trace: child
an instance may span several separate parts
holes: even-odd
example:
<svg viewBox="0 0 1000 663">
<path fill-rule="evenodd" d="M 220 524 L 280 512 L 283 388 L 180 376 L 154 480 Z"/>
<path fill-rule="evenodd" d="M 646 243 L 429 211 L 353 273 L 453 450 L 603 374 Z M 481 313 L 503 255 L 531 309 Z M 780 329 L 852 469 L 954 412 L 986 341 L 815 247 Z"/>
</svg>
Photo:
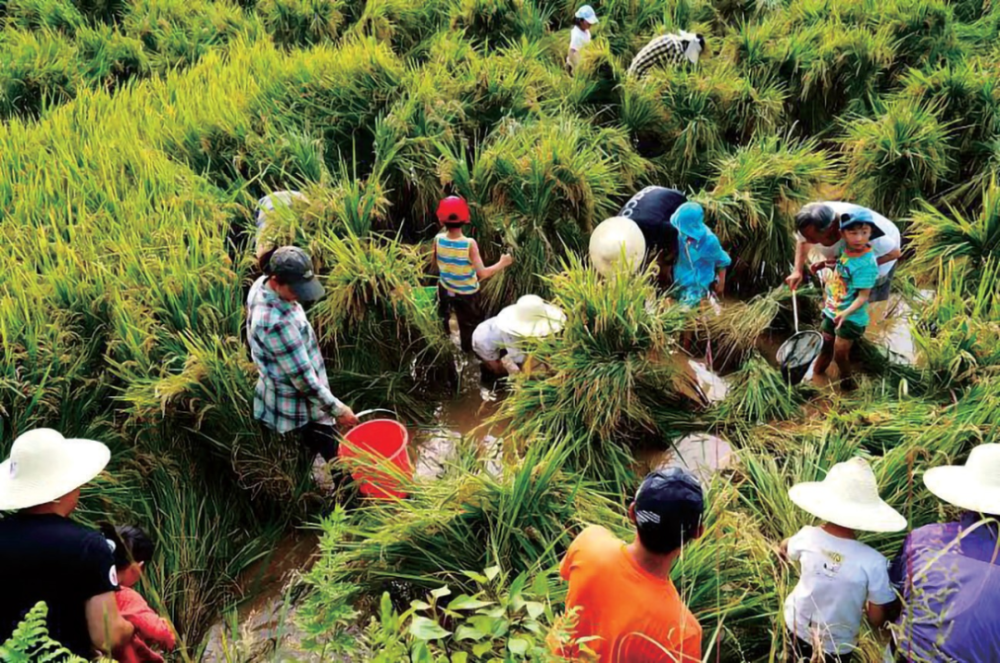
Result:
<svg viewBox="0 0 1000 663">
<path fill-rule="evenodd" d="M 576 12 L 571 33 L 570 45 L 566 63 L 572 74 L 578 65 L 580 60 L 582 49 L 589 44 L 591 40 L 590 27 L 598 24 L 598 19 L 594 10 L 590 5 L 584 5 Z"/>
<path fill-rule="evenodd" d="M 463 226 L 470 222 L 470 213 L 468 205 L 461 197 L 451 196 L 441 201 L 437 211 L 438 220 L 447 229 L 435 238 L 434 256 L 439 272 L 439 312 L 443 321 L 445 333 L 449 333 L 449 315 L 454 311 L 459 325 L 462 351 L 472 352 L 472 336 L 476 327 L 484 318 L 479 305 L 479 294 L 480 282 L 509 266 L 513 261 L 509 255 L 503 255 L 497 263 L 489 268 L 484 266 L 476 241 L 463 235 Z"/>
<path fill-rule="evenodd" d="M 786 661 L 850 661 L 856 646 L 863 613 L 875 629 L 882 627 L 887 620 L 887 608 L 896 598 L 889 581 L 887 559 L 874 549 L 856 540 L 856 531 L 893 532 L 906 528 L 906 519 L 879 497 L 875 476 L 867 462 L 859 457 L 836 464 L 823 481 L 797 484 L 788 492 L 791 501 L 809 513 L 826 521 L 818 527 L 804 527 L 797 534 L 781 543 L 780 554 L 784 558 L 801 564 L 800 580 L 785 602 L 784 611 L 787 636 Z"/>
<path fill-rule="evenodd" d="M 150 608 L 142 596 L 132 588 L 140 581 L 145 565 L 153 557 L 153 543 L 143 530 L 135 526 L 113 527 L 105 523 L 101 528 L 113 551 L 119 588 L 115 595 L 120 615 L 136 627 L 132 641 L 116 651 L 116 659 L 121 663 L 162 663 L 164 658 L 149 648 L 149 644 L 154 644 L 167 651 L 173 650 L 176 644 L 175 637 L 170 625 Z"/>
<path fill-rule="evenodd" d="M 678 298 L 683 305 L 696 306 L 709 294 L 709 288 L 713 286 L 716 294 L 721 296 L 725 288 L 726 269 L 731 263 L 730 257 L 723 249 L 717 237 L 705 224 L 703 207 L 696 203 L 688 202 L 681 205 L 672 215 L 670 223 L 678 232 L 677 260 L 674 269 L 674 283 L 678 291 Z"/>
<path fill-rule="evenodd" d="M 831 363 L 831 359 L 835 359 L 840 372 L 842 389 L 849 390 L 855 387 L 849 360 L 850 351 L 854 341 L 863 337 L 869 321 L 868 302 L 871 291 L 878 279 L 879 269 L 869 242 L 880 237 L 884 234 L 873 221 L 871 214 L 867 209 L 861 208 L 851 214 L 843 214 L 840 221 L 841 234 L 844 240 L 843 250 L 835 260 L 817 262 L 810 268 L 814 274 L 821 269 L 830 268 L 832 272 L 825 282 L 826 298 L 821 329 L 824 340 L 823 348 L 814 365 L 814 374 L 823 375 Z"/>
</svg>

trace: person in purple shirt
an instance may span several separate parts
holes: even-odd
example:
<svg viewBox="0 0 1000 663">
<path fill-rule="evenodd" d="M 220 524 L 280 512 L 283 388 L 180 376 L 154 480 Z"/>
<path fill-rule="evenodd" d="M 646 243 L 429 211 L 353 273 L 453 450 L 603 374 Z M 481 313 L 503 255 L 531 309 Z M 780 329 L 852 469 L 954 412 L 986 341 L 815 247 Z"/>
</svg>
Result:
<svg viewBox="0 0 1000 663">
<path fill-rule="evenodd" d="M 1000 444 L 985 444 L 974 448 L 965 465 L 934 468 L 925 473 L 924 481 L 929 490 L 942 500 L 965 510 L 958 522 L 928 525 L 912 532 L 906 539 L 899 555 L 891 565 L 890 578 L 902 596 L 902 612 L 892 628 L 895 661 L 981 663 L 1000 661 L 1000 548 L 997 525 L 1000 514 Z"/>
</svg>

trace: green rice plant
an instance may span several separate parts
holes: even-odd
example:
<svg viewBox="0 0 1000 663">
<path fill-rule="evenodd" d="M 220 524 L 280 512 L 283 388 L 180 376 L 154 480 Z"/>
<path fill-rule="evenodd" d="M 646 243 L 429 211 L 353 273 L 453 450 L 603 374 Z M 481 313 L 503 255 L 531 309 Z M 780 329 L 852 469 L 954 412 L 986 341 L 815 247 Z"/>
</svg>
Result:
<svg viewBox="0 0 1000 663">
<path fill-rule="evenodd" d="M 145 77 L 150 73 L 150 64 L 141 41 L 121 34 L 117 29 L 103 25 L 99 25 L 94 28 L 85 28 L 77 32 L 76 41 L 79 51 L 79 57 L 83 65 L 82 74 L 88 82 L 110 89 L 114 89 L 128 81 Z"/>
<path fill-rule="evenodd" d="M 721 425 L 761 424 L 769 421 L 790 419 L 797 414 L 804 399 L 798 391 L 786 383 L 778 370 L 769 365 L 759 354 L 752 353 L 740 369 L 729 377 L 729 390 L 726 399 L 720 403 L 714 416 Z"/>
<path fill-rule="evenodd" d="M 887 103 L 876 118 L 855 118 L 845 124 L 845 137 L 840 141 L 847 163 L 847 187 L 857 201 L 892 217 L 903 216 L 909 212 L 913 201 L 919 198 L 929 199 L 944 188 L 952 175 L 954 166 L 951 136 L 953 123 L 941 122 L 937 108 L 914 100 L 901 100 Z"/>
<path fill-rule="evenodd" d="M 16 627 L 8 640 L 0 644 L 0 657 L 12 663 L 25 663 L 38 660 L 56 660 L 66 663 L 79 663 L 84 660 L 77 657 L 50 636 L 47 624 L 47 607 L 44 602 L 40 602 L 30 610 Z"/>
<path fill-rule="evenodd" d="M 913 270 L 925 276 L 935 276 L 939 273 L 941 264 L 955 263 L 955 267 L 969 273 L 966 285 L 974 287 L 990 273 L 986 268 L 1000 253 L 1000 187 L 995 175 L 981 194 L 981 207 L 972 215 L 963 214 L 960 210 L 951 207 L 945 212 L 926 203 L 911 218 L 910 238 L 913 251 Z"/>
<path fill-rule="evenodd" d="M 36 30 L 40 31 L 49 30 L 62 33 L 71 39 L 85 24 L 85 18 L 74 5 L 66 0 L 18 0 L 6 4 L 6 27 L 27 31 Z"/>
<path fill-rule="evenodd" d="M 395 51 L 405 53 L 419 46 L 420 42 L 433 34 L 445 24 L 450 4 L 442 0 L 427 0 L 423 2 L 415 3 L 402 0 L 366 0 L 354 23 L 351 28 L 350 33 L 361 37 L 372 38 L 392 46 Z"/>
<path fill-rule="evenodd" d="M 632 481 L 632 451 L 640 442 L 664 447 L 689 415 L 681 410 L 699 407 L 682 396 L 694 392 L 685 364 L 670 357 L 675 348 L 670 336 L 678 334 L 685 324 L 685 312 L 658 299 L 652 280 L 652 267 L 638 274 L 623 273 L 607 280 L 571 257 L 561 273 L 547 278 L 553 290 L 553 302 L 567 314 L 567 324 L 558 336 L 540 342 L 530 354 L 547 368 L 519 375 L 496 414 L 496 420 L 516 425 L 515 445 L 524 445 L 537 438 L 572 436 L 571 465 L 595 480 L 608 482 L 610 491 L 617 492 Z M 675 412 L 665 406 L 666 402 L 677 406 Z"/>
<path fill-rule="evenodd" d="M 820 149 L 814 140 L 801 141 L 788 136 L 764 135 L 732 154 L 721 158 L 715 164 L 716 175 L 713 188 L 695 197 L 705 208 L 708 218 L 715 221 L 714 229 L 725 247 L 730 247 L 735 264 L 732 270 L 741 276 L 739 289 L 743 291 L 776 285 L 786 275 L 793 258 L 793 213 L 804 203 L 811 199 L 817 186 L 836 177 L 839 163 L 829 152 Z"/>
<path fill-rule="evenodd" d="M 286 47 L 303 47 L 329 40 L 336 40 L 344 20 L 344 12 L 347 3 L 343 0 L 262 0 L 255 8 L 265 27 L 277 44 Z"/>
<path fill-rule="evenodd" d="M 555 9 L 526 0 L 462 0 L 452 4 L 450 26 L 452 30 L 462 30 L 467 37 L 477 42 L 494 44 L 506 42 L 512 43 L 519 41 L 523 36 L 535 42 L 542 37 Z"/>
<path fill-rule="evenodd" d="M 47 107 L 63 103 L 75 97 L 80 81 L 77 60 L 77 52 L 72 43 L 60 34 L 46 30 L 29 32 L 6 28 L 0 35 L 0 118 L 8 118 L 12 116 L 36 117 Z"/>
<path fill-rule="evenodd" d="M 780 288 L 772 292 L 759 295 L 746 302 L 740 301 L 729 303 L 723 307 L 719 315 L 704 316 L 697 324 L 703 324 L 712 343 L 713 359 L 723 365 L 742 365 L 748 356 L 755 348 L 759 340 L 773 324 L 781 309 L 780 296 L 784 291 Z"/>
</svg>

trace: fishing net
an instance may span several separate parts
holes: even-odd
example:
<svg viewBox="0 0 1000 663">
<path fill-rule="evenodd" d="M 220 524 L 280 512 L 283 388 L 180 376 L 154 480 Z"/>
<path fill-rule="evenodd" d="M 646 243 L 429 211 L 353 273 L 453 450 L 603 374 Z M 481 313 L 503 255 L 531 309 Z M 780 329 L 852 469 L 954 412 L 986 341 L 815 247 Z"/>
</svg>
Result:
<svg viewBox="0 0 1000 663">
<path fill-rule="evenodd" d="M 823 345 L 823 336 L 817 331 L 803 331 L 795 334 L 783 343 L 778 350 L 777 357 L 782 375 L 787 383 L 794 386 L 800 383 L 808 372 L 810 366 L 819 354 Z"/>
</svg>

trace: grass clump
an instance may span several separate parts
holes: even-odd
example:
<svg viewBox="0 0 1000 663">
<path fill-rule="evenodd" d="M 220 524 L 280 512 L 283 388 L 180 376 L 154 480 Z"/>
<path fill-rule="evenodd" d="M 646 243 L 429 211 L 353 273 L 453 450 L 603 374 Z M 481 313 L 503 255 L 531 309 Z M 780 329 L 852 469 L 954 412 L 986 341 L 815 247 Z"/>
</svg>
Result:
<svg viewBox="0 0 1000 663">
<path fill-rule="evenodd" d="M 74 97 L 80 84 L 76 50 L 72 43 L 59 33 L 50 31 L 26 32 L 15 30 L 4 30 L 0 35 L 0 118 L 19 116 L 29 118 L 37 117 L 47 107 L 64 103 Z"/>
<path fill-rule="evenodd" d="M 798 412 L 804 400 L 799 392 L 787 384 L 779 372 L 769 364 L 758 353 L 752 353 L 739 370 L 729 377 L 729 391 L 726 399 L 719 405 L 715 415 L 718 421 L 732 425 L 750 424 L 755 425 L 778 420 L 786 420 L 794 417 Z"/>
<path fill-rule="evenodd" d="M 286 47 L 305 47 L 325 41 L 333 41 L 338 37 L 345 18 L 344 13 L 348 4 L 342 0 L 262 0 L 257 6 L 257 12 L 261 17 L 265 27 L 272 36 L 276 44 Z"/>
</svg>

